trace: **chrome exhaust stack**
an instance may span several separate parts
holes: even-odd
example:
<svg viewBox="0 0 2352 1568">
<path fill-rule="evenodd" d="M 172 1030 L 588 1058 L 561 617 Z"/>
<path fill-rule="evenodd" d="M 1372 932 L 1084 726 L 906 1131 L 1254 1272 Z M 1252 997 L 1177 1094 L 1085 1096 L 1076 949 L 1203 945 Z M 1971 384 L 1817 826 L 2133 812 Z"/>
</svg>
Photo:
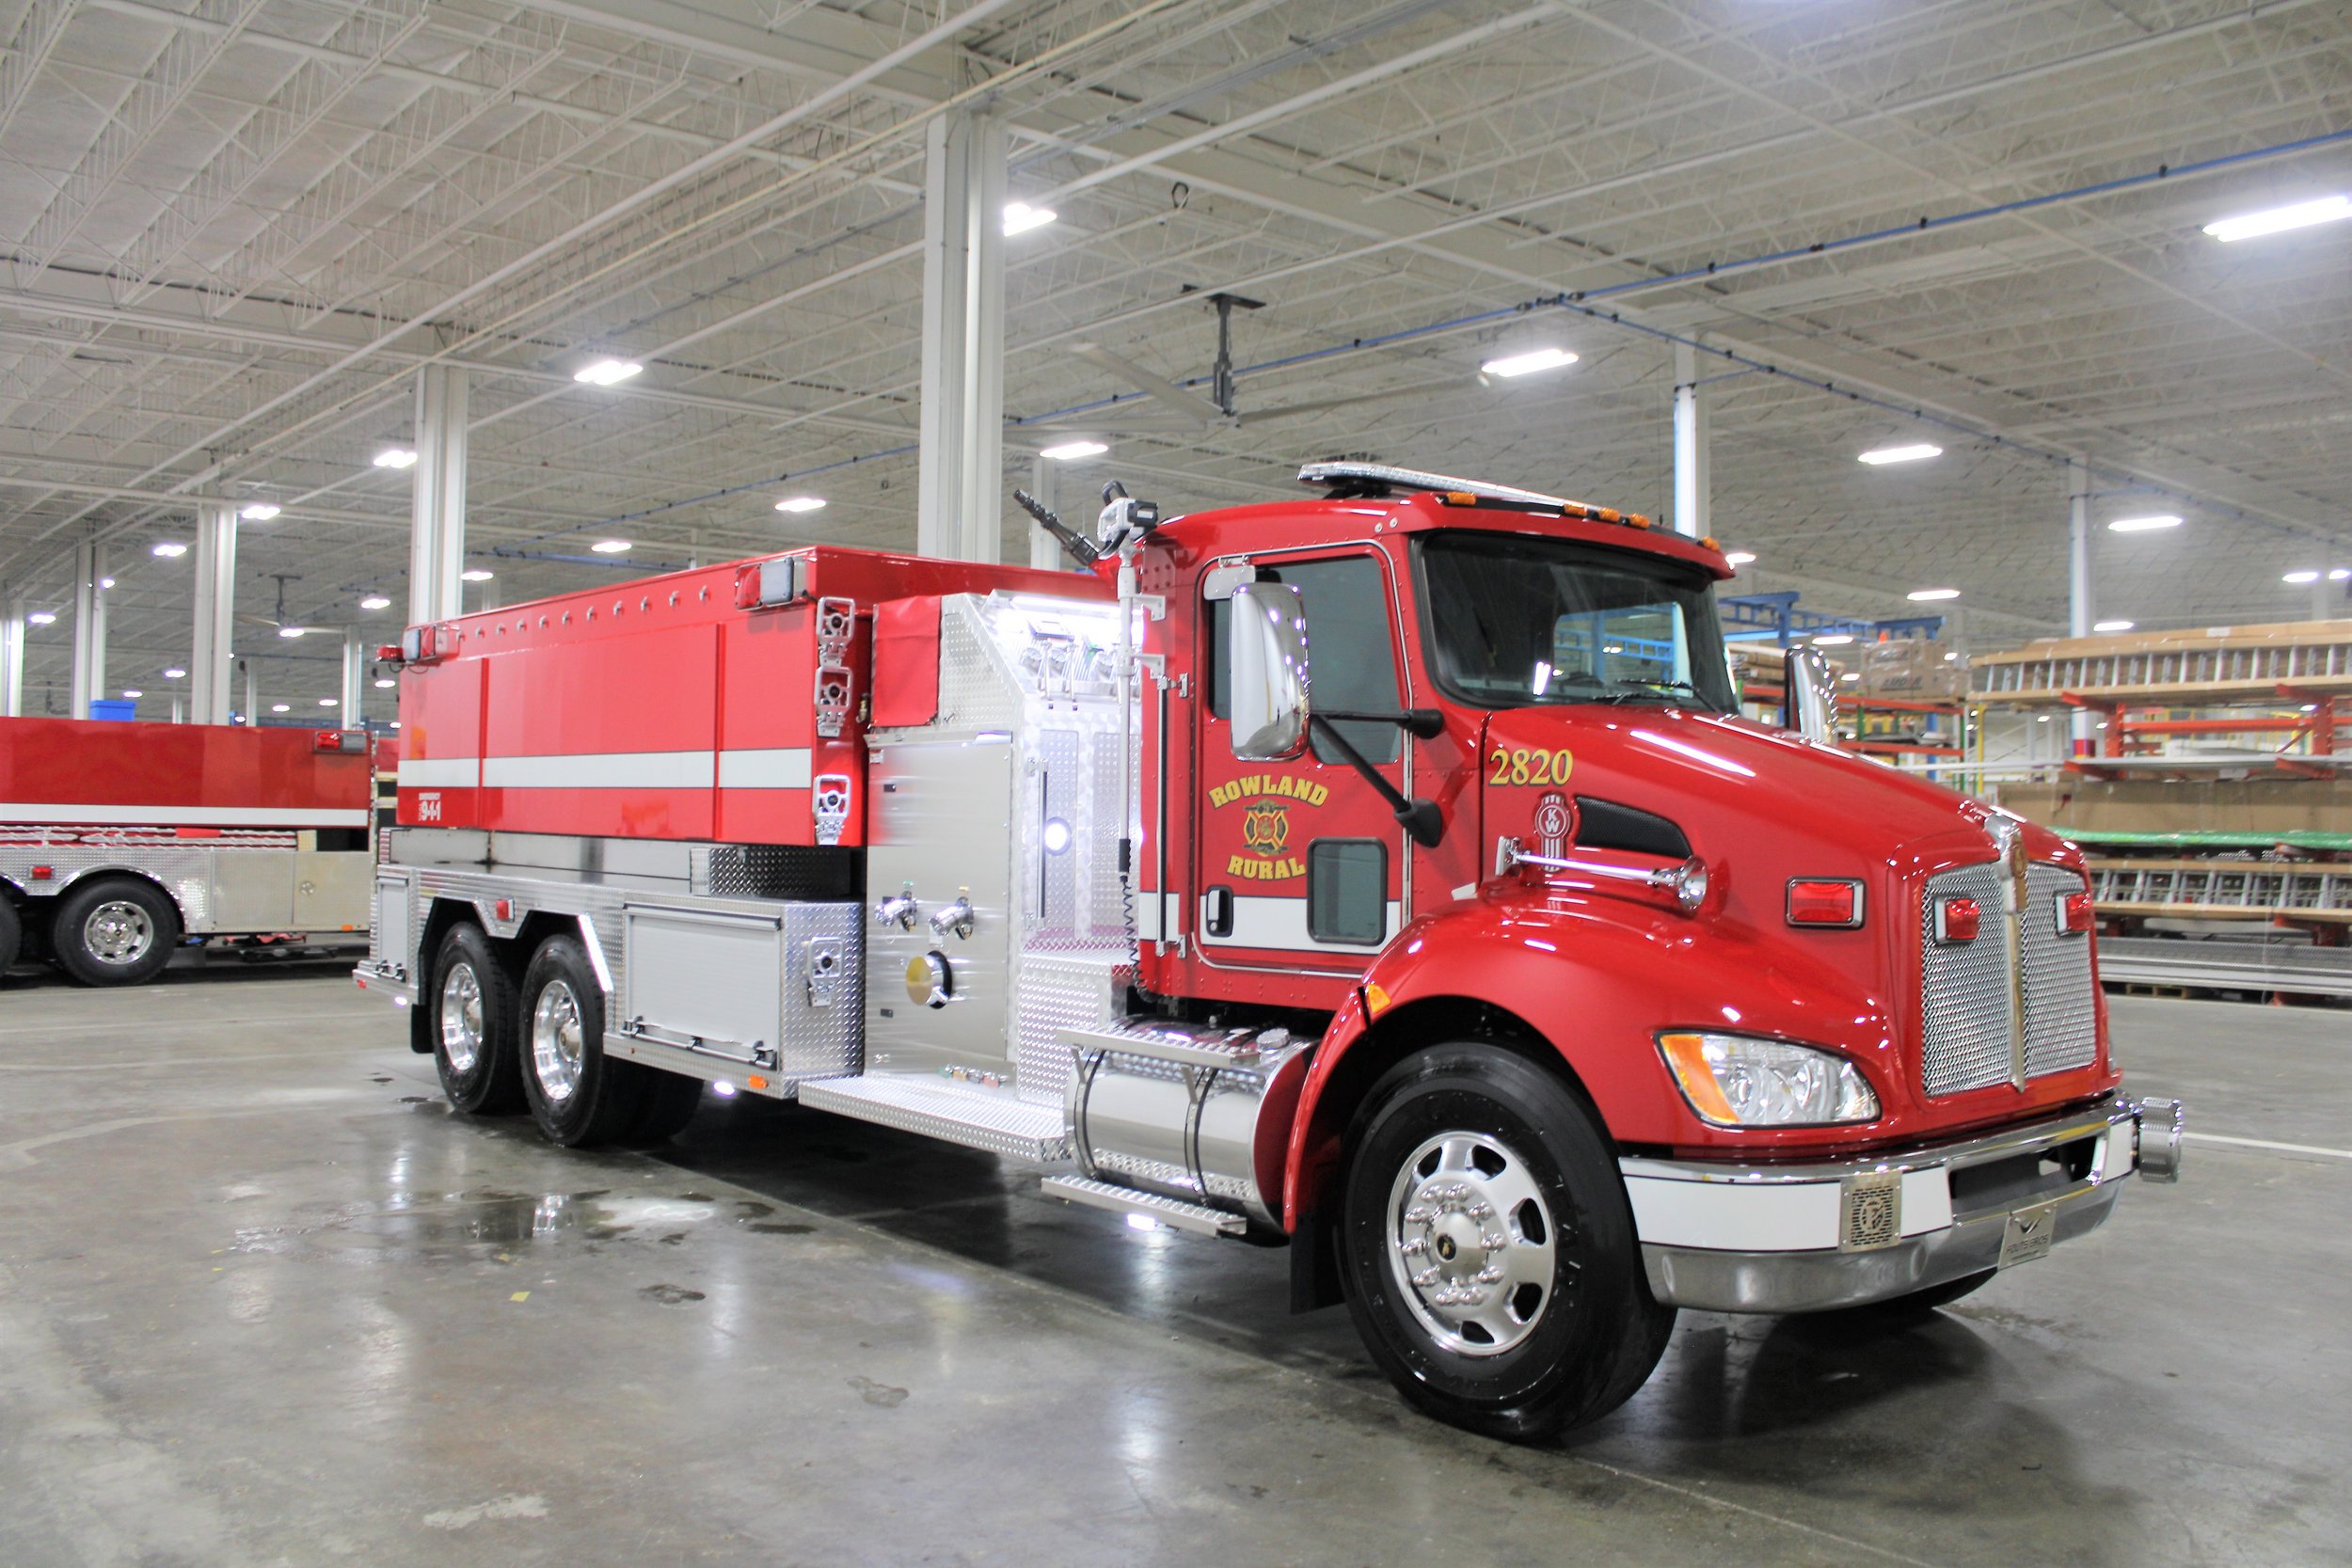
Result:
<svg viewBox="0 0 2352 1568">
<path fill-rule="evenodd" d="M 2141 1179 L 2168 1183 L 2178 1181 L 2184 1150 L 2185 1107 L 2178 1100 L 2150 1100 L 2129 1103 L 2133 1119 L 2136 1147 L 2135 1167 Z"/>
</svg>

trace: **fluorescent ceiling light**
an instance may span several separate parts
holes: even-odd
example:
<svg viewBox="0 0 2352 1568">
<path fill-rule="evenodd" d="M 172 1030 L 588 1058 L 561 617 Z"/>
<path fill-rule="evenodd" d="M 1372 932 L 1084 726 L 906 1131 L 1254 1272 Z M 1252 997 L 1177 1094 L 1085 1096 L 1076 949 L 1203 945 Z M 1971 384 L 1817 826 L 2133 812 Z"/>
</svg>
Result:
<svg viewBox="0 0 2352 1568">
<path fill-rule="evenodd" d="M 171 541 L 162 541 L 152 545 L 151 552 L 154 557 L 164 559 L 177 559 L 186 555 L 188 546 L 184 544 Z"/>
<path fill-rule="evenodd" d="M 281 703 L 272 705 L 271 709 L 272 713 L 282 714 L 290 712 L 290 705 Z"/>
<path fill-rule="evenodd" d="M 1578 361 L 1579 355 L 1555 347 L 1544 348 L 1487 361 L 1481 366 L 1482 372 L 1501 378 L 1513 378 L 1548 370 L 1565 367 Z"/>
<path fill-rule="evenodd" d="M 638 375 L 644 370 L 642 364 L 607 357 L 598 360 L 575 372 L 575 382 L 600 387 L 612 387 Z"/>
<path fill-rule="evenodd" d="M 124 689 L 121 692 L 121 697 L 128 700 L 137 700 L 144 696 L 143 690 L 139 689 Z"/>
<path fill-rule="evenodd" d="M 339 705 L 339 698 L 322 698 L 317 701 L 322 707 L 335 707 Z"/>
<path fill-rule="evenodd" d="M 2314 570 L 2298 570 L 2289 572 L 2283 575 L 2282 581 L 2291 584 L 2308 584 L 2317 582 L 2320 578 L 2321 574 Z"/>
<path fill-rule="evenodd" d="M 594 552 L 607 555 L 624 553 L 632 548 L 632 542 L 619 539 L 609 539 L 596 542 L 590 546 Z"/>
<path fill-rule="evenodd" d="M 408 449 L 394 447 L 380 451 L 373 459 L 373 464 L 375 467 L 396 470 L 406 469 L 418 461 L 418 452 Z"/>
<path fill-rule="evenodd" d="M 239 515 L 243 519 L 257 522 L 265 522 L 280 515 L 281 509 L 278 505 L 267 502 L 256 502 L 244 508 Z M 405 464 L 389 464 L 385 462 L 386 453 L 376 459 L 377 465 L 387 467 L 405 467 Z M 413 453 L 409 460 L 414 462 Z"/>
<path fill-rule="evenodd" d="M 110 576 L 100 578 L 99 586 L 102 590 L 112 590 L 116 584 L 116 579 Z"/>
<path fill-rule="evenodd" d="M 1875 466 L 1904 463 L 1929 459 L 1941 455 L 1943 449 L 1934 445 L 1922 443 L 1876 449 L 1860 454 L 1858 460 L 1865 464 Z"/>
<path fill-rule="evenodd" d="M 2094 623 L 2092 631 L 2103 633 L 2113 633 L 2127 632 L 2134 629 L 2135 624 L 2132 620 L 2107 620 Z"/>
<path fill-rule="evenodd" d="M 55 613 L 43 610 L 28 612 L 25 617 L 27 624 L 34 626 L 47 626 L 55 623 L 57 617 Z"/>
<path fill-rule="evenodd" d="M 2340 568 L 2329 569 L 2328 576 L 2328 579 L 2332 581 L 2342 581 L 2352 578 L 2352 568 Z"/>
<path fill-rule="evenodd" d="M 2352 217 L 2352 197 L 2340 194 L 2218 220 L 2203 227 L 2203 232 L 2226 244 Z"/>
<path fill-rule="evenodd" d="M 362 598 L 359 602 L 361 610 L 378 610 L 389 608 L 391 601 L 389 596 L 378 594 L 371 594 Z"/>
<path fill-rule="evenodd" d="M 1851 644 L 1855 639 L 1850 634 L 1830 633 L 1818 635 L 1812 640 L 1815 646 L 1839 646 Z"/>
<path fill-rule="evenodd" d="M 1907 595 L 1908 599 L 1915 602 L 1926 602 L 1956 599 L 1961 596 L 1961 589 L 1940 587 L 1921 589 L 1910 592 Z"/>
<path fill-rule="evenodd" d="M 278 634 L 281 639 L 298 639 L 306 635 L 308 627 L 296 626 L 281 626 L 278 629 Z"/>
<path fill-rule="evenodd" d="M 488 569 L 475 568 L 461 572 L 461 579 L 468 582 L 481 582 L 492 580 L 494 573 Z"/>
<path fill-rule="evenodd" d="M 184 668 L 177 667 L 169 667 L 163 671 L 164 678 L 174 680 L 184 678 L 186 673 Z"/>
<path fill-rule="evenodd" d="M 777 501 L 774 506 L 776 511 L 792 514 L 805 514 L 823 509 L 827 503 L 823 499 L 810 496 L 795 496 Z"/>
<path fill-rule="evenodd" d="M 1725 558 L 1727 562 L 1735 567 L 1754 563 L 1757 558 L 1755 553 L 1747 551 L 1730 551 Z"/>
<path fill-rule="evenodd" d="M 1060 461 L 1071 461 L 1104 453 L 1108 449 L 1105 444 L 1090 440 L 1081 439 L 1041 449 L 1039 455 L 1045 458 Z"/>
<path fill-rule="evenodd" d="M 381 677 L 374 680 L 373 684 L 376 689 L 391 689 L 397 685 L 396 681 L 389 677 Z"/>
<path fill-rule="evenodd" d="M 1003 234 L 1011 236 L 1052 224 L 1057 220 L 1057 214 L 1053 210 L 1017 201 L 1006 203 L 1003 212 Z"/>
<path fill-rule="evenodd" d="M 2181 516 L 2174 515 L 2149 515 L 2118 518 L 2110 521 L 2107 526 L 2111 531 L 2129 532 L 2157 531 L 2180 526 L 2183 520 Z"/>
</svg>

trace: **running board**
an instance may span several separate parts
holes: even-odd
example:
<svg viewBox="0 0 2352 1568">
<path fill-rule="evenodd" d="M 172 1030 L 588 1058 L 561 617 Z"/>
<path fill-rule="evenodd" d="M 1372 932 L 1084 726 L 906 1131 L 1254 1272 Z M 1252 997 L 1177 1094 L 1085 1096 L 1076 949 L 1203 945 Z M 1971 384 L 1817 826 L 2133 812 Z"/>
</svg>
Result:
<svg viewBox="0 0 2352 1568">
<path fill-rule="evenodd" d="M 1239 1236 L 1247 1230 L 1247 1221 L 1241 1216 L 1170 1197 L 1075 1176 L 1052 1176 L 1044 1179 L 1041 1186 L 1046 1196 L 1130 1215 L 1140 1215 L 1180 1230 L 1213 1236 Z"/>
<path fill-rule="evenodd" d="M 1030 1104 L 995 1091 L 936 1086 L 928 1080 L 898 1076 L 865 1076 L 801 1082 L 797 1098 L 802 1105 L 1011 1158 L 1041 1164 L 1057 1164 L 1069 1158 L 1069 1143 L 1061 1106 Z"/>
</svg>

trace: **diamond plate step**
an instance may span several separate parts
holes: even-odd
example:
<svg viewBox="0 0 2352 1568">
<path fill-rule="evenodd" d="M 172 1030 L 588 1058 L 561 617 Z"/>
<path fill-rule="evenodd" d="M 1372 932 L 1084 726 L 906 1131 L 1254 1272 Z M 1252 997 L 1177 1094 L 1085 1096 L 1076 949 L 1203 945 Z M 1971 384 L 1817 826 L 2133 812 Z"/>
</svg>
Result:
<svg viewBox="0 0 2352 1568">
<path fill-rule="evenodd" d="M 1239 1236 L 1247 1230 L 1247 1221 L 1241 1216 L 1169 1197 L 1075 1176 L 1057 1176 L 1044 1179 L 1041 1185 L 1046 1196 L 1119 1212 L 1145 1215 L 1170 1227 L 1200 1234 Z"/>
<path fill-rule="evenodd" d="M 797 1097 L 803 1105 L 1001 1155 L 1041 1164 L 1054 1164 L 1070 1158 L 1062 1107 L 1026 1103 L 996 1091 L 951 1087 L 911 1077 L 867 1076 L 802 1083 Z"/>
</svg>

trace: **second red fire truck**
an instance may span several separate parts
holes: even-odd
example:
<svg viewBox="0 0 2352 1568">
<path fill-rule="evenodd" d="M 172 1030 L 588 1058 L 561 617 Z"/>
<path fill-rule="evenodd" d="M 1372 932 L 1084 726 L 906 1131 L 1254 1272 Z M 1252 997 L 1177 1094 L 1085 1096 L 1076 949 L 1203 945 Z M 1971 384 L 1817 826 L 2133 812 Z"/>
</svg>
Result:
<svg viewBox="0 0 2352 1568">
<path fill-rule="evenodd" d="M 1680 1307 L 1770 1313 L 1939 1306 L 2103 1223 L 2132 1173 L 2169 1180 L 2180 1158 L 2178 1105 L 2124 1100 L 2109 1050 L 2081 857 L 2047 831 L 1792 732 L 1739 718 L 1711 593 L 1730 570 L 1715 546 L 1562 498 L 1368 464 L 1324 464 L 1301 473 L 1323 496 L 1170 518 L 1114 492 L 1091 540 L 1048 522 L 1089 571 L 1053 573 L 820 546 L 412 627 L 402 647 L 400 803 L 359 983 L 400 1001 L 459 1110 L 528 1110 L 559 1144 L 668 1137 L 713 1082 L 1036 1164 L 1050 1194 L 1152 1224 L 1290 1246 L 1295 1307 L 1345 1302 L 1372 1355 L 1421 1409 L 1479 1432 L 1526 1437 L 1597 1418 L 1642 1385 Z"/>
</svg>

